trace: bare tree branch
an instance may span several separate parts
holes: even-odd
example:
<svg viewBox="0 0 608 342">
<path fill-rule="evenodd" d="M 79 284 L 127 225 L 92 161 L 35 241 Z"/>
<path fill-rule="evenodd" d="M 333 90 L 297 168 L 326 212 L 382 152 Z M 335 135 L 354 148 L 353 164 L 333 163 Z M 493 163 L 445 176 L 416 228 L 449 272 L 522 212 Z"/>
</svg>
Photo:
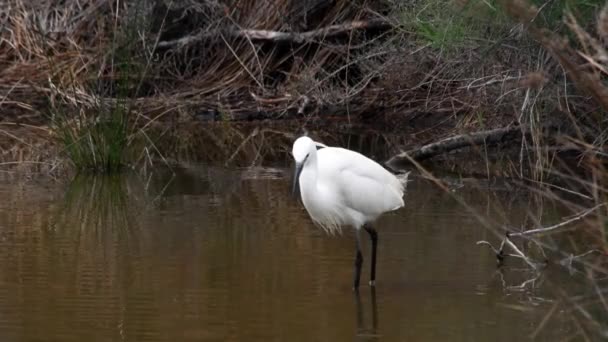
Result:
<svg viewBox="0 0 608 342">
<path fill-rule="evenodd" d="M 250 39 L 252 41 L 266 41 L 278 43 L 301 43 L 312 40 L 332 37 L 347 33 L 356 30 L 382 29 L 383 30 L 389 29 L 393 26 L 389 22 L 383 19 L 373 19 L 375 20 L 363 21 L 359 20 L 346 23 L 333 25 L 305 32 L 287 32 L 268 30 L 244 29 L 231 29 L 223 31 L 219 30 L 207 31 L 202 31 L 196 34 L 185 36 L 181 38 L 173 40 L 158 42 L 157 47 L 165 47 L 182 46 L 222 35 L 226 37 Z"/>
<path fill-rule="evenodd" d="M 512 237 L 530 235 L 544 233 L 552 231 L 560 228 L 582 219 L 590 214 L 599 208 L 606 205 L 608 203 L 601 203 L 576 215 L 573 218 L 548 227 L 544 227 L 536 229 L 529 230 L 521 232 L 511 233 L 507 236 Z"/>
</svg>

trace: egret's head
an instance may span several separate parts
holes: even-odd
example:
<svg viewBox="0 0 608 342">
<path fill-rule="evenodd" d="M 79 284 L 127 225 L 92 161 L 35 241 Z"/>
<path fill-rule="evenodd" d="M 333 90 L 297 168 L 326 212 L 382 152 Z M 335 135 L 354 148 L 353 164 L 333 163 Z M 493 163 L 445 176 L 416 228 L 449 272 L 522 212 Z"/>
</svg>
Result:
<svg viewBox="0 0 608 342">
<path fill-rule="evenodd" d="M 314 141 L 310 138 L 306 136 L 302 136 L 295 141 L 293 145 L 292 152 L 296 164 L 304 164 L 309 155 L 310 151 L 315 149 L 315 145 Z"/>
<path fill-rule="evenodd" d="M 299 177 L 301 173 L 306 162 L 309 158 L 311 151 L 316 151 L 315 144 L 313 140 L 306 136 L 304 136 L 299 138 L 294 142 L 292 150 L 292 154 L 295 160 L 295 164 L 294 177 L 292 181 L 292 193 L 295 197 L 299 189 Z"/>
</svg>

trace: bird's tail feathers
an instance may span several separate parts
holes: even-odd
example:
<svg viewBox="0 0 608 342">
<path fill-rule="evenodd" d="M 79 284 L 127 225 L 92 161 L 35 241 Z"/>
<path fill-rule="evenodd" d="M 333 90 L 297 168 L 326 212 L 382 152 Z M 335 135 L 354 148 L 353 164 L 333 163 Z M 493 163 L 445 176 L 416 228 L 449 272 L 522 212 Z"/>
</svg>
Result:
<svg viewBox="0 0 608 342">
<path fill-rule="evenodd" d="M 396 177 L 404 187 L 408 184 L 407 183 L 411 181 L 409 178 L 411 171 L 407 171 L 407 172 L 401 174 L 397 174 L 395 175 Z"/>
</svg>

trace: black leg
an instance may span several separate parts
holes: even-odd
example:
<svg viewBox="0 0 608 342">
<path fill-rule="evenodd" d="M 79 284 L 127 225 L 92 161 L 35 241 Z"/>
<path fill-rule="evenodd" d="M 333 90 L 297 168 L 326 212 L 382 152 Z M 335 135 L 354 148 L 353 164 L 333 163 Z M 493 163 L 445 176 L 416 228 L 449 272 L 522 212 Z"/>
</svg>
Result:
<svg viewBox="0 0 608 342">
<path fill-rule="evenodd" d="M 356 229 L 356 249 L 355 266 L 353 284 L 353 289 L 357 291 L 359 287 L 361 270 L 363 262 L 363 259 L 360 247 L 360 238 L 359 229 Z"/>
<path fill-rule="evenodd" d="M 364 318 L 362 306 L 359 292 L 360 291 L 356 290 L 354 291 L 357 317 L 357 334 L 359 334 L 363 331 L 364 327 Z"/>
<path fill-rule="evenodd" d="M 371 310 L 372 320 L 371 329 L 366 327 L 364 308 L 360 296 L 359 291 L 354 291 L 355 296 L 356 314 L 357 314 L 356 319 L 357 325 L 356 336 L 365 340 L 365 341 L 374 340 L 379 337 L 378 332 L 378 326 L 377 309 L 375 287 L 370 287 L 371 293 L 371 300 L 372 312 Z"/>
<path fill-rule="evenodd" d="M 369 234 L 371 239 L 372 245 L 371 268 L 370 285 L 373 286 L 375 285 L 376 267 L 377 243 L 378 241 L 378 236 L 377 232 L 374 228 L 369 225 L 365 225 L 364 228 Z"/>
<path fill-rule="evenodd" d="M 371 291 L 372 315 L 372 325 L 374 333 L 376 333 L 378 328 L 377 309 L 376 296 L 375 287 L 371 286 L 373 287 L 370 287 Z"/>
</svg>

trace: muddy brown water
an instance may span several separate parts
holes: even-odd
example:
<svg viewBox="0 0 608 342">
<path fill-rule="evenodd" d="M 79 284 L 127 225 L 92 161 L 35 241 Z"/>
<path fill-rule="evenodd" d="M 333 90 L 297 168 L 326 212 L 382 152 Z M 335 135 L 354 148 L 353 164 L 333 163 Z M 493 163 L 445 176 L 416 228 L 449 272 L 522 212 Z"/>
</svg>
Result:
<svg viewBox="0 0 608 342">
<path fill-rule="evenodd" d="M 475 243 L 494 236 L 450 195 L 415 176 L 408 186 L 405 208 L 381 218 L 377 224 L 380 236 L 377 286 L 375 291 L 363 284 L 358 297 L 350 288 L 353 267 L 354 241 L 352 231 L 345 229 L 343 236 L 327 236 L 312 225 L 302 206 L 289 195 L 290 170 L 286 168 L 230 169 L 196 166 L 176 170 L 175 177 L 162 170 L 149 177 L 130 175 L 119 177 L 78 177 L 68 185 L 0 181 L 0 302 L 0 341 L 436 341 L 519 341 L 537 333 L 537 339 L 552 340 L 569 337 L 574 332 L 567 315 L 556 315 L 545 324 L 543 320 L 555 301 L 550 284 L 574 282 L 564 271 L 550 281 L 514 292 L 506 287 L 519 285 L 529 277 L 522 264 L 499 270 L 489 249 Z M 453 191 L 481 214 L 504 223 L 518 224 L 531 209 L 527 193 L 503 187 L 473 188 L 456 184 Z M 545 219 L 557 215 L 551 206 L 543 209 Z M 367 280 L 369 268 L 367 257 L 362 277 Z M 365 244 L 364 257 L 369 255 L 369 243 Z"/>
</svg>

